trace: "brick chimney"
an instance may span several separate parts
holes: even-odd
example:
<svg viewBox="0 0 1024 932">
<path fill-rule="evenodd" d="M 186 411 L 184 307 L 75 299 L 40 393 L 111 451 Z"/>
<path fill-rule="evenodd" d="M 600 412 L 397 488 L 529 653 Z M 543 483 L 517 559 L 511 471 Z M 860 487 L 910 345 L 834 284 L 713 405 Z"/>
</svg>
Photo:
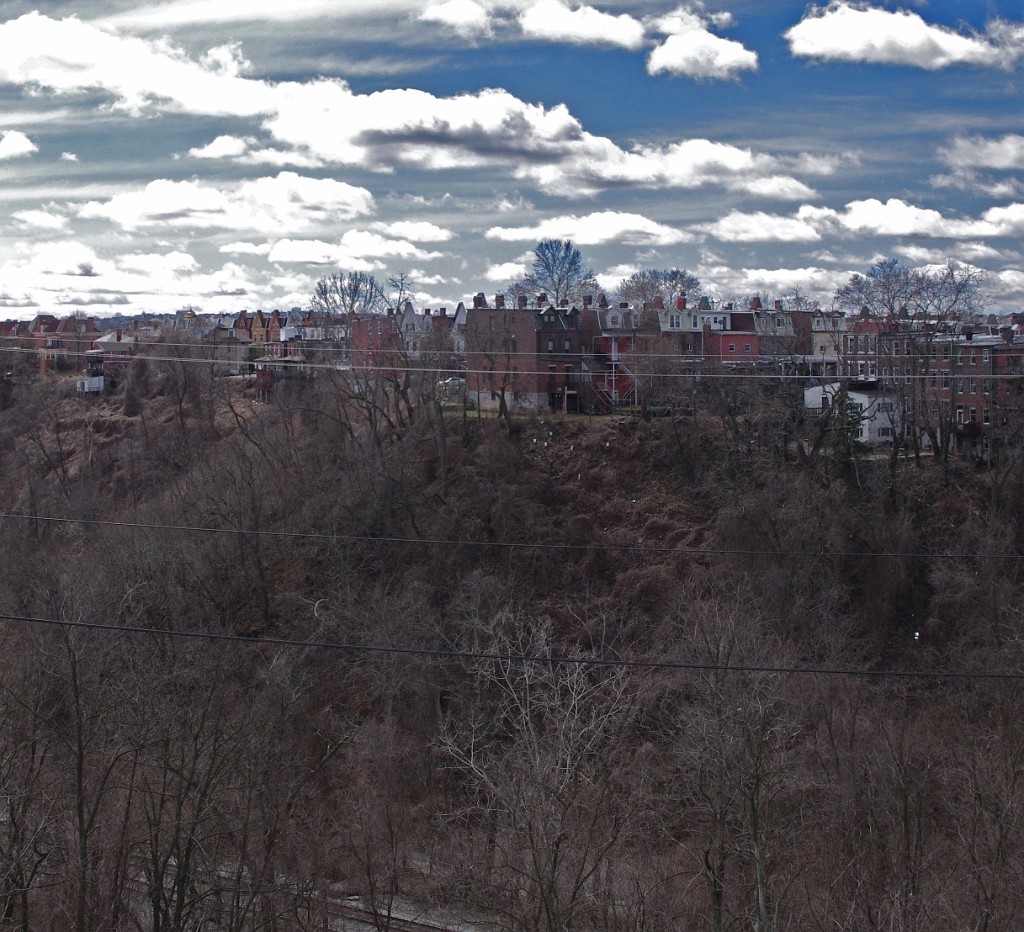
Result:
<svg viewBox="0 0 1024 932">
<path fill-rule="evenodd" d="M 547 293 L 540 293 L 537 297 L 537 307 L 540 308 L 544 307 L 547 303 Z"/>
<path fill-rule="evenodd" d="M 653 301 L 653 308 L 656 310 L 664 310 L 664 298 L 660 295 L 656 295 Z"/>
<path fill-rule="evenodd" d="M 503 309 L 505 305 L 505 298 L 503 294 L 495 294 L 494 299 L 494 305 L 496 309 Z"/>
<path fill-rule="evenodd" d="M 782 300 L 776 299 L 773 305 L 775 311 L 783 311 L 783 304 Z"/>
<path fill-rule="evenodd" d="M 584 308 L 588 308 L 592 306 L 593 300 L 593 296 L 588 294 L 583 296 L 583 304 Z"/>
<path fill-rule="evenodd" d="M 527 296 L 524 294 L 518 295 L 517 305 L 520 310 L 523 310 L 527 308 L 528 300 Z"/>
<path fill-rule="evenodd" d="M 447 317 L 447 308 L 442 306 L 439 310 L 440 317 L 445 318 Z"/>
<path fill-rule="evenodd" d="M 682 295 L 677 298 L 677 310 L 685 310 L 687 307 L 687 299 L 685 295 Z"/>
<path fill-rule="evenodd" d="M 484 293 L 480 292 L 473 296 L 473 308 L 477 309 L 486 307 L 486 301 Z"/>
</svg>

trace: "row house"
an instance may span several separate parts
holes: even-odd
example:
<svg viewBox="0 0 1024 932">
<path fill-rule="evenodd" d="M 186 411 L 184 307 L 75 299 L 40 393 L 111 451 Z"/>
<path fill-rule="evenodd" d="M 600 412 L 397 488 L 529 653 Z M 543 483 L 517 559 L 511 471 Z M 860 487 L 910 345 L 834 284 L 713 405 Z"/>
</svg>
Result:
<svg viewBox="0 0 1024 932">
<path fill-rule="evenodd" d="M 824 378 L 840 376 L 841 364 L 846 358 L 847 317 L 843 312 L 815 309 L 809 313 L 810 351 L 806 356 L 807 370 L 810 375 Z"/>
<path fill-rule="evenodd" d="M 431 359 L 446 371 L 456 371 L 464 368 L 465 354 L 465 336 L 467 313 L 466 305 L 461 300 L 450 315 L 446 306 L 436 309 L 426 308 L 419 314 L 408 300 L 403 307 L 399 323 L 404 349 L 410 360 L 422 360 Z"/>
<path fill-rule="evenodd" d="M 398 378 L 404 369 L 404 348 L 399 317 L 395 313 L 393 308 L 389 308 L 384 315 L 353 316 L 349 321 L 349 337 L 352 368 L 359 377 L 365 379 L 374 376 L 390 378 Z"/>
<path fill-rule="evenodd" d="M 814 325 L 815 340 L 824 340 L 827 332 L 831 338 L 823 357 L 836 354 L 839 369 L 851 385 L 878 380 L 897 401 L 900 411 L 899 424 L 905 441 L 924 447 L 937 446 L 975 457 L 988 457 L 994 443 L 1004 442 L 1012 431 L 1020 431 L 1020 403 L 1024 374 L 1024 338 L 1016 326 L 999 329 L 995 325 L 941 320 L 881 319 L 865 311 L 851 319 L 821 317 Z"/>
<path fill-rule="evenodd" d="M 632 308 L 626 303 L 620 303 L 616 308 L 609 307 L 603 295 L 599 295 L 597 306 L 593 306 L 590 296 L 584 296 L 580 322 L 580 344 L 583 357 L 582 366 L 588 378 L 589 387 L 603 407 L 610 408 L 620 404 L 636 404 L 643 370 L 650 368 L 652 361 L 651 357 L 660 342 L 656 317 L 652 319 L 651 308 L 644 312 Z"/>
<path fill-rule="evenodd" d="M 506 306 L 504 295 L 495 295 L 494 304 L 489 306 L 483 293 L 478 293 L 467 310 L 466 327 L 467 391 L 482 410 L 577 411 L 582 378 L 581 315 L 576 307 L 552 306 L 544 292 L 538 295 L 532 308 L 526 295 L 518 295 L 514 306 Z"/>
<path fill-rule="evenodd" d="M 85 355 L 101 332 L 92 318 L 77 315 L 61 319 L 43 313 L 32 320 L 23 338 L 28 348 L 37 354 L 40 371 L 46 372 L 55 369 L 80 369 L 85 363 Z"/>
</svg>

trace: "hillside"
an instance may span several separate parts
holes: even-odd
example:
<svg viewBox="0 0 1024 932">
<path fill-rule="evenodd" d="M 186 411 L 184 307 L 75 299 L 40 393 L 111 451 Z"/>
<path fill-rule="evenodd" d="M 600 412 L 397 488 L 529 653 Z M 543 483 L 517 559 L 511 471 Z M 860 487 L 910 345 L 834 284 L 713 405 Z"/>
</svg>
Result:
<svg viewBox="0 0 1024 932">
<path fill-rule="evenodd" d="M 0 418 L 5 563 L 0 590 L 5 658 L 0 788 L 7 810 L 0 839 L 3 914 L 27 928 L 234 927 L 322 928 L 332 895 L 356 892 L 384 909 L 393 894 L 515 929 L 1017 928 L 1024 847 L 1016 830 L 1024 741 L 1019 720 L 1020 678 L 906 677 L 907 670 L 984 674 L 1021 671 L 1020 471 L 1012 461 L 983 472 L 959 463 L 897 462 L 835 447 L 800 456 L 800 431 L 770 398 L 736 412 L 675 418 L 553 416 L 505 423 L 394 396 L 349 392 L 325 379 L 288 386 L 264 405 L 244 379 L 202 380 L 155 368 L 105 398 L 74 397 L 60 381 L 21 381 Z"/>
</svg>

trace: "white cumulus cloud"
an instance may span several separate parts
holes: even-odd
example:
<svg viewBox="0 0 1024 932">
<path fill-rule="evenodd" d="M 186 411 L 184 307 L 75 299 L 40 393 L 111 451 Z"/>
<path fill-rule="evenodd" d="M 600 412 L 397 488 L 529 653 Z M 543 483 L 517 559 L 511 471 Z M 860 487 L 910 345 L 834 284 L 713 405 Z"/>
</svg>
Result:
<svg viewBox="0 0 1024 932">
<path fill-rule="evenodd" d="M 144 188 L 117 194 L 106 201 L 89 201 L 78 210 L 82 218 L 105 218 L 128 230 L 163 225 L 190 228 L 216 228 L 263 231 L 300 231 L 371 213 L 374 201 L 368 191 L 331 179 L 311 179 L 288 171 L 274 176 L 245 181 L 224 189 L 196 181 L 174 181 L 159 179 L 149 183 Z"/>
<path fill-rule="evenodd" d="M 982 168 L 1024 171 L 1024 136 L 1017 134 L 1007 134 L 1001 137 L 993 138 L 978 136 L 958 136 L 947 146 L 939 149 L 939 155 L 950 167 L 971 169 Z"/>
<path fill-rule="evenodd" d="M 745 213 L 734 209 L 723 218 L 709 225 L 707 229 L 717 239 L 724 242 L 812 242 L 820 240 L 821 235 L 817 228 L 805 218 L 774 215 L 763 212 Z"/>
<path fill-rule="evenodd" d="M 793 55 L 823 60 L 902 65 L 935 70 L 958 64 L 993 67 L 1011 67 L 1024 51 L 1024 27 L 1000 21 L 991 22 L 987 34 L 959 32 L 943 26 L 926 22 L 919 14 L 907 11 L 891 11 L 847 0 L 834 0 L 825 7 L 810 7 L 802 20 L 784 34 Z"/>
<path fill-rule="evenodd" d="M 668 73 L 703 79 L 736 77 L 743 70 L 755 70 L 758 66 L 758 55 L 739 42 L 718 36 L 708 29 L 709 21 L 696 13 L 682 9 L 655 22 L 656 29 L 667 34 L 667 38 L 649 54 L 646 67 L 650 74 Z"/>
<path fill-rule="evenodd" d="M 606 44 L 619 46 L 633 50 L 641 48 L 645 39 L 645 29 L 641 22 L 628 14 L 613 14 L 605 13 L 587 5 L 572 6 L 559 0 L 539 0 L 521 13 L 519 21 L 524 34 L 530 38 L 579 44 Z"/>
<path fill-rule="evenodd" d="M 191 157 L 209 159 L 234 158 L 242 155 L 248 150 L 251 140 L 229 135 L 220 135 L 205 146 L 190 149 L 188 153 Z"/>
<path fill-rule="evenodd" d="M 30 155 L 38 151 L 38 147 L 23 132 L 16 130 L 0 131 L 0 160 L 10 159 Z"/>
<path fill-rule="evenodd" d="M 491 31 L 491 18 L 488 9 L 475 0 L 446 0 L 444 2 L 428 4 L 419 16 L 420 20 L 444 25 L 462 36 L 469 37 L 489 35 Z"/>
<path fill-rule="evenodd" d="M 638 214 L 612 211 L 601 211 L 582 216 L 573 215 L 549 218 L 531 226 L 511 227 L 491 227 L 485 234 L 487 238 L 504 241 L 530 241 L 547 238 L 570 239 L 580 245 L 594 245 L 610 243 L 618 243 L 634 245 L 670 245 L 692 240 L 692 235 L 653 221 Z"/>
</svg>

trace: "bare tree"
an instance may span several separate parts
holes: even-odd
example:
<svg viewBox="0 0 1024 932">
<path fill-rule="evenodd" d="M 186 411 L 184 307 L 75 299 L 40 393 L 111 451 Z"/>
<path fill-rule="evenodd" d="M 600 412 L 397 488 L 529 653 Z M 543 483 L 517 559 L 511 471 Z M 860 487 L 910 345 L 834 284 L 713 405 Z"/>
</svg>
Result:
<svg viewBox="0 0 1024 932">
<path fill-rule="evenodd" d="M 684 269 L 672 269 L 644 269 L 636 272 L 621 281 L 617 289 L 619 301 L 628 303 L 634 306 L 641 306 L 646 303 L 652 303 L 659 297 L 667 306 L 684 296 L 692 300 L 700 297 L 702 293 L 702 286 L 699 278 Z"/>
<path fill-rule="evenodd" d="M 552 930 L 598 927 L 598 918 L 615 897 L 603 897 L 600 886 L 609 882 L 610 856 L 624 827 L 628 805 L 616 780 L 621 762 L 615 755 L 629 720 L 631 684 L 627 675 L 611 668 L 589 669 L 584 664 L 555 664 L 518 658 L 552 653 L 549 626 L 502 612 L 494 621 L 495 651 L 509 658 L 480 663 L 474 672 L 473 691 L 458 717 L 450 716 L 441 735 L 443 748 L 461 782 L 465 801 L 462 816 L 482 834 L 483 850 L 477 853 L 479 891 L 489 907 L 503 912 L 513 928 Z"/>
<path fill-rule="evenodd" d="M 585 264 L 580 250 L 571 240 L 545 239 L 538 242 L 533 252 L 534 258 L 530 274 L 509 289 L 511 295 L 544 293 L 552 304 L 559 305 L 564 301 L 571 302 L 579 300 L 584 292 L 596 290 L 597 286 L 593 270 Z"/>
<path fill-rule="evenodd" d="M 372 274 L 364 272 L 353 272 L 336 272 L 317 282 L 311 302 L 314 311 L 339 316 L 351 314 L 383 313 L 389 301 L 384 287 Z"/>
</svg>

